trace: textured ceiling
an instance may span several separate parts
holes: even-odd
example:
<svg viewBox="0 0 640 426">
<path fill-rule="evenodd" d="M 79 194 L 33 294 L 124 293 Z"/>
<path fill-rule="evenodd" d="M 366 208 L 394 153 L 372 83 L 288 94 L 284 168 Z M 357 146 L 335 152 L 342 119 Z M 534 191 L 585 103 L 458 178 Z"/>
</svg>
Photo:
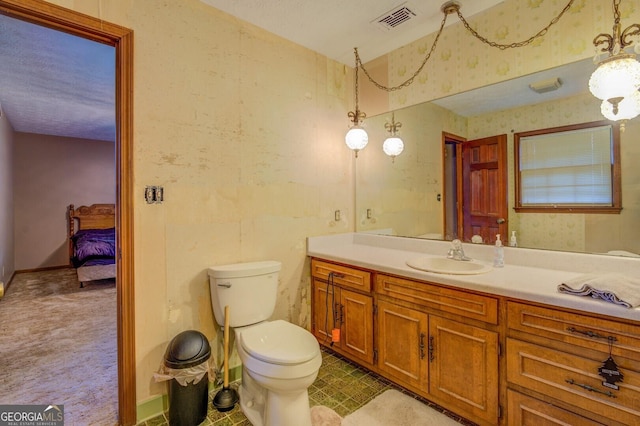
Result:
<svg viewBox="0 0 640 426">
<path fill-rule="evenodd" d="M 15 19 L 0 14 L 0 107 L 12 125 L 15 131 L 68 137 L 115 141 L 115 51 L 113 47 L 94 42 Z"/>
</svg>

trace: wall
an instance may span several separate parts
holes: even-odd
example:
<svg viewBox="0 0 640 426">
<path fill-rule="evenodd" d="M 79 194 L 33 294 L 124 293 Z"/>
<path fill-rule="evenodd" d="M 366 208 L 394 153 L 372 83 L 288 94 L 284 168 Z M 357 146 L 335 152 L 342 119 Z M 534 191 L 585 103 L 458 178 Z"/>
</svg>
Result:
<svg viewBox="0 0 640 426">
<path fill-rule="evenodd" d="M 7 285 L 15 270 L 14 261 L 14 237 L 13 232 L 14 218 L 13 165 L 14 135 L 12 127 L 6 116 L 0 107 L 0 205 L 3 206 L 0 210 L 0 282 L 4 283 L 4 287 L 0 291 L 0 295 Z"/>
<path fill-rule="evenodd" d="M 115 203 L 115 148 L 113 142 L 66 138 L 25 133 L 15 133 L 14 172 L 14 207 L 15 269 L 20 270 L 69 265 L 68 242 L 67 209 L 70 203 L 78 206 L 99 203 Z"/>
<path fill-rule="evenodd" d="M 309 299 L 309 268 L 306 256 L 307 236 L 353 231 L 353 155 L 343 143 L 348 123 L 350 70 L 334 61 L 244 23 L 196 0 L 138 1 L 85 1 L 61 0 L 53 2 L 134 30 L 134 195 L 134 216 L 137 401 L 142 405 L 167 392 L 164 384 L 155 383 L 152 376 L 161 363 L 168 342 L 181 330 L 200 329 L 212 342 L 216 362 L 220 362 L 219 334 L 211 310 L 207 271 L 210 265 L 269 259 L 282 261 L 277 307 L 274 316 L 308 327 Z M 163 185 L 165 200 L 163 204 L 147 205 L 142 196 L 145 185 Z M 342 210 L 342 221 L 334 222 L 334 210 Z M 239 365 L 235 355 L 230 367 Z"/>
</svg>

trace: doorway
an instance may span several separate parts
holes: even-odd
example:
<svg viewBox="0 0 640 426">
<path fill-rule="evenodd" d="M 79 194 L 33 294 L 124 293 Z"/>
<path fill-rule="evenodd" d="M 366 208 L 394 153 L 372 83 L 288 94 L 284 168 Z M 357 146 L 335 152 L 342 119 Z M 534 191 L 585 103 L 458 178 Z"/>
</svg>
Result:
<svg viewBox="0 0 640 426">
<path fill-rule="evenodd" d="M 461 179 L 462 163 L 461 148 L 465 139 L 459 136 L 443 132 L 442 137 L 443 145 L 442 149 L 443 163 L 443 185 L 444 189 L 443 194 L 443 216 L 444 220 L 443 227 L 444 231 L 443 235 L 445 240 L 449 241 L 456 239 L 461 238 L 463 221 L 462 206 L 462 183 Z"/>
<path fill-rule="evenodd" d="M 132 425 L 136 423 L 135 352 L 134 347 L 135 330 L 134 325 L 133 227 L 132 196 L 133 179 L 131 164 L 132 153 L 133 123 L 132 111 L 133 97 L 133 31 L 39 0 L 0 0 L 0 13 L 15 18 L 61 31 L 87 39 L 110 45 L 115 48 L 116 62 L 116 137 L 115 146 L 116 168 L 116 196 L 117 284 L 118 397 L 119 424 Z"/>
</svg>

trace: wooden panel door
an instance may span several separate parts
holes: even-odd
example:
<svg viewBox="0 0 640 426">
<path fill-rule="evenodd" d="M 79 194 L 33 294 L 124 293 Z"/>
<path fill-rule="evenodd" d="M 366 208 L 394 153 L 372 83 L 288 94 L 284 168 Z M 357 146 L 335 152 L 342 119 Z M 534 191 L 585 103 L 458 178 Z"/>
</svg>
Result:
<svg viewBox="0 0 640 426">
<path fill-rule="evenodd" d="M 429 332 L 430 380 L 429 393 L 434 396 L 469 414 L 469 418 L 480 418 L 491 424 L 498 424 L 498 333 L 431 315 L 429 319 Z"/>
<path fill-rule="evenodd" d="M 334 327 L 341 327 L 338 321 L 339 316 L 335 314 L 339 311 L 340 297 L 340 289 L 320 280 L 313 279 L 312 287 L 313 291 L 312 298 L 312 332 L 321 344 L 330 345 L 331 341 L 331 332 Z"/>
<path fill-rule="evenodd" d="M 507 135 L 499 135 L 486 138 L 464 142 L 462 148 L 463 230 L 463 241 L 470 242 L 473 235 L 480 235 L 485 243 L 491 244 L 495 242 L 496 234 L 500 234 L 504 243 L 508 238 L 508 230 L 507 221 L 508 217 L 507 188 Z"/>
<path fill-rule="evenodd" d="M 373 364 L 373 304 L 372 297 L 367 295 L 341 289 L 340 304 L 341 333 L 340 348 L 346 353 L 369 364 Z"/>
<path fill-rule="evenodd" d="M 428 329 L 428 314 L 383 301 L 378 301 L 377 318 L 378 354 L 378 368 L 396 379 L 399 384 L 406 384 L 427 391 L 428 385 L 428 366 L 427 351 Z"/>
</svg>

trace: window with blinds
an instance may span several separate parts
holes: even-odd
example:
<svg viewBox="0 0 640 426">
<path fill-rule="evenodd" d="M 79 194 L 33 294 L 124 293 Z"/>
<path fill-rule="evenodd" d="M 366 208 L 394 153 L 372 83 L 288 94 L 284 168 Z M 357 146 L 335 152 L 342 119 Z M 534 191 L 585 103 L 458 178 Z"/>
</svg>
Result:
<svg viewBox="0 0 640 426">
<path fill-rule="evenodd" d="M 514 138 L 516 173 L 516 211 L 593 212 L 601 213 L 606 212 L 620 212 L 620 188 L 618 127 L 608 123 L 598 122 L 529 132 L 515 133 Z"/>
</svg>

